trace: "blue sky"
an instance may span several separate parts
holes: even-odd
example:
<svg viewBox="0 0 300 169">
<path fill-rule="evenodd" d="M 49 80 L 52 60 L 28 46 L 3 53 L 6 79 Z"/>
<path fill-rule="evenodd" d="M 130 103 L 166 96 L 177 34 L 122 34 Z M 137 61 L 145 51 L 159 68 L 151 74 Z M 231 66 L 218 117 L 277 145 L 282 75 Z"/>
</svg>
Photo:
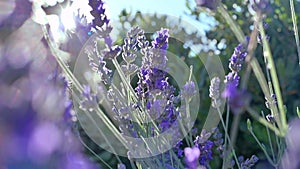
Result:
<svg viewBox="0 0 300 169">
<path fill-rule="evenodd" d="M 129 12 L 131 11 L 134 15 L 136 11 L 148 14 L 156 13 L 164 15 L 170 15 L 176 18 L 180 18 L 189 24 L 190 26 L 186 25 L 182 25 L 188 32 L 188 28 L 193 28 L 190 30 L 194 31 L 197 30 L 200 35 L 204 35 L 206 30 L 207 30 L 211 27 L 208 25 L 214 25 L 214 19 L 205 15 L 204 13 L 200 14 L 200 21 L 197 21 L 189 15 L 189 11 L 186 6 L 186 0 L 106 0 L 105 3 L 106 13 L 112 21 L 116 21 L 119 19 L 118 16 L 123 9 L 125 9 Z M 189 0 L 191 6 L 193 9 L 196 5 L 195 0 Z M 200 49 L 199 46 L 194 46 L 198 49 Z M 197 53 L 198 51 L 194 51 Z"/>
<path fill-rule="evenodd" d="M 200 34 L 203 34 L 205 29 L 209 29 L 208 24 L 213 24 L 213 20 L 208 18 L 205 14 L 200 14 L 200 16 L 201 22 L 197 21 L 196 21 L 190 16 L 184 0 L 128 0 L 106 0 L 105 3 L 106 13 L 111 20 L 118 20 L 118 16 L 123 9 L 126 9 L 129 13 L 130 11 L 134 14 L 137 11 L 141 11 L 143 15 L 143 13 L 151 14 L 152 13 L 156 13 L 166 15 L 170 15 L 174 17 L 179 17 L 190 24 L 191 24 L 196 28 L 197 28 Z M 195 7 L 196 5 L 195 0 L 189 0 L 191 7 Z"/>
<path fill-rule="evenodd" d="M 121 11 L 125 8 L 129 11 L 131 10 L 133 12 L 140 11 L 143 13 L 155 13 L 166 14 L 176 16 L 184 16 L 184 11 L 188 12 L 185 6 L 185 0 L 133 0 L 108 0 L 104 2 L 106 3 L 107 14 L 111 19 L 116 18 Z"/>
</svg>

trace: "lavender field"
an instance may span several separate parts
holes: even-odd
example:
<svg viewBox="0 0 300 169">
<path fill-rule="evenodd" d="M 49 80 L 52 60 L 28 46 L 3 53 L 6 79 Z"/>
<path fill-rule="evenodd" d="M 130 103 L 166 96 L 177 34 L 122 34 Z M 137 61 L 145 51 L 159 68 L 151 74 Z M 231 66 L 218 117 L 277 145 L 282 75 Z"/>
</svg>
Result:
<svg viewBox="0 0 300 169">
<path fill-rule="evenodd" d="M 300 0 L 184 0 L 177 1 L 119 0 L 0 0 L 0 169 L 252 169 L 300 169 L 300 38 L 299 34 Z"/>
</svg>

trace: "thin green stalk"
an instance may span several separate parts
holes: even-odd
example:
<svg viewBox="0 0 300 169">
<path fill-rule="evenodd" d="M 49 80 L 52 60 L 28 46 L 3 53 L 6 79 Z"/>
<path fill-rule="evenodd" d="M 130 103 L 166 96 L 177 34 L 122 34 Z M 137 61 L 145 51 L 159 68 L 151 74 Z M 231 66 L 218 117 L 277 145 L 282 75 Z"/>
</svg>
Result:
<svg viewBox="0 0 300 169">
<path fill-rule="evenodd" d="M 62 69 L 64 73 L 68 76 L 69 80 L 71 80 L 76 88 L 80 93 L 82 93 L 84 89 L 83 88 L 76 78 L 74 76 L 62 59 L 60 58 L 58 53 L 57 52 L 58 49 L 57 48 L 55 44 L 51 41 L 45 24 L 44 26 L 43 24 L 42 28 L 44 35 L 45 38 L 49 46 L 50 52 L 52 53 L 59 65 Z"/>
<path fill-rule="evenodd" d="M 104 139 L 105 141 L 108 145 L 111 150 L 112 152 L 113 150 L 113 155 L 114 153 L 116 157 L 120 164 L 121 162 L 121 161 L 119 157 L 118 157 L 114 147 L 111 145 L 111 143 L 100 128 L 98 126 L 96 122 L 93 117 L 92 117 L 90 113 L 86 113 L 86 114 L 91 121 L 92 119 L 92 123 L 96 126 L 96 128 Z M 74 96 L 74 98 L 78 101 L 79 101 L 79 97 L 78 96 Z M 122 138 L 123 138 L 121 135 L 119 136 Z M 97 111 L 97 109 L 94 110 Z"/>
<path fill-rule="evenodd" d="M 77 89 L 79 93 L 82 93 L 84 89 L 83 88 L 82 86 L 74 76 L 72 72 L 70 71 L 68 67 L 62 60 L 59 56 L 56 51 L 58 50 L 50 39 L 47 30 L 46 25 L 42 26 L 44 34 L 44 36 L 49 46 L 51 52 L 62 69 L 62 71 L 66 74 L 68 79 L 72 81 L 75 87 L 75 89 Z M 105 114 L 100 109 L 96 109 L 97 113 L 104 122 L 110 129 L 121 142 L 125 147 L 127 145 L 126 142 L 122 136 Z"/>
<path fill-rule="evenodd" d="M 188 140 L 187 136 L 186 138 L 187 134 L 187 133 L 184 127 L 181 119 L 182 119 L 182 116 L 180 120 L 179 118 L 178 120 L 179 124 L 184 136 L 185 136 L 185 139 L 187 143 L 188 147 L 191 147 L 190 140 Z"/>
<path fill-rule="evenodd" d="M 126 79 L 126 78 L 116 58 L 112 59 L 112 61 L 116 69 L 120 76 L 123 83 L 124 85 L 125 83 L 126 88 L 129 89 L 130 93 L 127 94 L 131 94 L 133 98 L 133 101 L 136 102 L 138 101 L 138 98 L 134 90 L 127 80 Z"/>
<path fill-rule="evenodd" d="M 283 146 L 282 139 L 283 138 L 280 138 L 276 135 L 275 135 L 278 148 L 278 154 L 277 155 L 278 159 L 280 159 L 282 158 L 285 148 L 281 147 Z M 278 160 L 277 164 L 278 163 L 281 161 Z"/>
<path fill-rule="evenodd" d="M 284 109 L 282 96 L 281 93 L 280 85 L 276 71 L 276 69 L 273 58 L 271 50 L 267 39 L 266 36 L 262 22 L 260 22 L 259 25 L 260 32 L 262 37 L 264 49 L 264 54 L 267 58 L 268 63 L 268 67 L 270 70 L 272 82 L 273 83 L 276 96 L 278 103 L 279 110 L 281 123 L 282 126 L 280 128 L 281 132 L 285 134 L 287 129 L 287 126 L 286 113 Z"/>
<path fill-rule="evenodd" d="M 249 107 L 246 108 L 246 109 L 252 117 L 256 119 L 259 122 L 270 129 L 274 132 L 275 132 L 276 135 L 283 137 L 284 135 L 278 128 L 271 124 L 265 119 L 261 117 L 260 117 L 258 113 L 256 113 L 256 111 Z"/>
<path fill-rule="evenodd" d="M 267 132 L 268 140 L 271 152 L 273 159 L 274 164 L 276 161 L 276 157 L 274 151 L 272 142 L 270 134 L 269 128 L 265 126 Z M 265 115 L 262 111 L 261 113 L 264 118 L 265 116 Z"/>
<path fill-rule="evenodd" d="M 133 160 L 130 160 L 131 168 L 133 169 L 137 169 L 135 164 Z"/>
<path fill-rule="evenodd" d="M 259 140 L 256 136 L 252 129 L 252 126 L 250 129 L 248 126 L 248 129 L 251 134 L 257 143 L 263 151 L 266 156 L 267 160 L 269 161 L 271 165 L 276 166 L 276 164 L 274 163 L 266 150 L 265 146 L 261 143 L 260 142 Z"/>
<path fill-rule="evenodd" d="M 172 167 L 174 167 L 173 161 L 172 154 L 169 152 L 171 164 Z"/>
<path fill-rule="evenodd" d="M 233 146 L 230 139 L 227 130 L 226 132 L 226 127 L 224 121 L 222 117 L 222 114 L 219 108 L 220 107 L 217 107 L 217 111 L 219 115 L 221 123 L 225 131 L 225 140 L 228 140 L 229 145 L 232 152 L 234 158 L 239 169 L 242 167 L 240 165 L 237 157 Z M 216 100 L 214 100 L 215 104 L 216 105 L 217 105 Z M 226 151 L 226 146 L 225 149 Z"/>
<path fill-rule="evenodd" d="M 226 117 L 225 128 L 225 132 L 228 132 L 229 122 L 229 115 L 230 111 L 229 106 L 227 101 L 227 106 Z M 225 164 L 227 164 L 227 158 L 224 158 L 223 161 L 222 169 L 223 168 L 225 167 Z M 226 147 L 225 151 L 227 152 L 227 147 L 226 149 L 228 142 L 227 144 L 227 139 L 225 139 L 224 144 L 225 149 Z M 232 145 L 236 144 L 232 142 Z"/>
<path fill-rule="evenodd" d="M 77 130 L 77 135 L 79 140 L 84 147 L 89 151 L 96 157 L 106 166 L 110 169 L 113 169 L 109 164 L 104 161 L 106 160 L 104 160 L 96 153 L 90 148 L 89 147 L 82 139 L 80 134 Z"/>
<path fill-rule="evenodd" d="M 294 7 L 294 1 L 292 0 L 290 0 L 291 15 L 292 15 L 293 26 L 295 38 L 296 43 L 297 47 L 298 57 L 299 67 L 300 65 L 300 46 L 299 35 L 297 25 L 297 20 Z"/>
<path fill-rule="evenodd" d="M 190 120 L 190 106 L 189 105 L 190 101 L 186 99 L 185 100 L 186 106 L 187 120 Z M 190 140 L 191 145 L 193 145 L 193 141 L 190 133 L 186 133 L 188 134 L 185 136 L 189 137 L 189 142 Z M 191 126 L 190 125 L 190 121 L 188 121 L 187 123 L 187 127 L 189 130 Z"/>
<path fill-rule="evenodd" d="M 265 96 L 270 98 L 270 94 L 268 84 L 266 80 L 262 70 L 259 64 L 257 59 L 256 58 L 252 58 L 252 61 L 250 63 L 252 67 L 252 69 L 256 77 L 263 92 Z"/>
</svg>

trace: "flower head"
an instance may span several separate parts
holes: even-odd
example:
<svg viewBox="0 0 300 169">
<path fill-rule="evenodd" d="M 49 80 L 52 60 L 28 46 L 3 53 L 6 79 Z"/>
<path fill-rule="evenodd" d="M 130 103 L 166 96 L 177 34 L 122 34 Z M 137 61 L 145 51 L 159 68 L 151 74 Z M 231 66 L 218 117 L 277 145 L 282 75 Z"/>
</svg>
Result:
<svg viewBox="0 0 300 169">
<path fill-rule="evenodd" d="M 190 148 L 191 147 L 186 147 L 184 150 L 185 159 L 186 163 L 190 169 L 196 169 L 198 165 L 199 165 L 198 160 L 200 156 L 200 149 L 198 147 L 194 147 Z"/>
</svg>

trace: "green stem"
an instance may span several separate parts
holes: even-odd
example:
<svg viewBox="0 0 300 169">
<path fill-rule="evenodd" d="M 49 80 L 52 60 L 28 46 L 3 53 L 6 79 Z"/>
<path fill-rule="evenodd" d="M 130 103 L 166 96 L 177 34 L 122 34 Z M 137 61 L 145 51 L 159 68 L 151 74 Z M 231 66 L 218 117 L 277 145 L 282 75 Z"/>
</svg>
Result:
<svg viewBox="0 0 300 169">
<path fill-rule="evenodd" d="M 266 120 L 258 115 L 258 113 L 256 113 L 256 111 L 249 107 L 246 108 L 246 109 L 252 117 L 256 119 L 259 122 L 270 129 L 273 130 L 273 133 L 274 131 L 276 135 L 283 137 L 284 135 L 278 128 L 271 124 Z"/>
<path fill-rule="evenodd" d="M 272 160 L 270 156 L 269 156 L 267 151 L 266 150 L 265 146 L 262 144 L 260 142 L 254 133 L 251 129 L 248 129 L 251 134 L 254 138 L 257 143 L 263 151 L 266 156 L 267 160 L 269 161 L 271 165 L 276 166 L 277 166 Z"/>
<path fill-rule="evenodd" d="M 83 88 L 82 86 L 75 77 L 68 67 L 62 60 L 59 56 L 56 51 L 58 50 L 50 39 L 47 30 L 46 25 L 42 26 L 44 34 L 44 36 L 49 46 L 51 52 L 62 69 L 63 73 L 64 73 L 67 75 L 68 79 L 72 81 L 75 87 L 78 91 L 80 93 L 82 93 L 84 89 Z M 127 144 L 125 139 L 123 137 L 119 132 L 108 118 L 102 111 L 99 107 L 96 110 L 97 113 L 103 121 L 109 128 L 113 133 L 120 141 L 126 148 L 126 146 Z"/>
<path fill-rule="evenodd" d="M 272 142 L 270 134 L 269 128 L 265 126 L 267 132 L 268 140 L 271 152 L 273 158 L 273 162 L 276 163 L 276 157 L 274 151 Z M 263 112 L 261 113 L 264 118 L 265 116 L 265 115 Z"/>
<path fill-rule="evenodd" d="M 222 114 L 219 108 L 220 107 L 217 107 L 218 115 L 219 113 L 220 120 L 225 131 L 225 140 L 228 140 L 229 146 L 231 150 L 237 165 L 239 169 L 242 167 L 240 165 L 234 149 L 233 144 L 232 144 L 227 131 L 226 132 L 226 127 L 224 121 L 222 117 Z M 216 100 L 214 100 L 214 101 L 217 106 Z M 226 146 L 225 149 L 226 151 Z"/>
<path fill-rule="evenodd" d="M 287 130 L 287 128 L 286 113 L 284 108 L 283 103 L 281 92 L 280 85 L 276 71 L 276 68 L 274 62 L 269 44 L 263 27 L 263 23 L 261 22 L 260 21 L 259 26 L 260 32 L 262 36 L 264 51 L 264 55 L 266 56 L 268 63 L 268 67 L 270 70 L 272 82 L 273 83 L 276 96 L 278 103 L 279 110 L 281 123 L 282 127 L 281 125 L 280 129 L 283 134 L 285 134 Z"/>
<path fill-rule="evenodd" d="M 83 141 L 79 132 L 77 133 L 78 137 L 78 138 L 82 145 L 96 157 L 106 166 L 110 169 L 113 169 L 109 164 L 104 161 L 106 160 L 104 160 L 96 153 Z"/>
<path fill-rule="evenodd" d="M 296 43 L 297 47 L 298 57 L 299 65 L 300 67 L 300 46 L 299 35 L 297 25 L 297 20 L 294 7 L 294 1 L 292 0 L 290 0 L 291 15 L 292 15 L 293 26 L 295 38 Z"/>
</svg>

